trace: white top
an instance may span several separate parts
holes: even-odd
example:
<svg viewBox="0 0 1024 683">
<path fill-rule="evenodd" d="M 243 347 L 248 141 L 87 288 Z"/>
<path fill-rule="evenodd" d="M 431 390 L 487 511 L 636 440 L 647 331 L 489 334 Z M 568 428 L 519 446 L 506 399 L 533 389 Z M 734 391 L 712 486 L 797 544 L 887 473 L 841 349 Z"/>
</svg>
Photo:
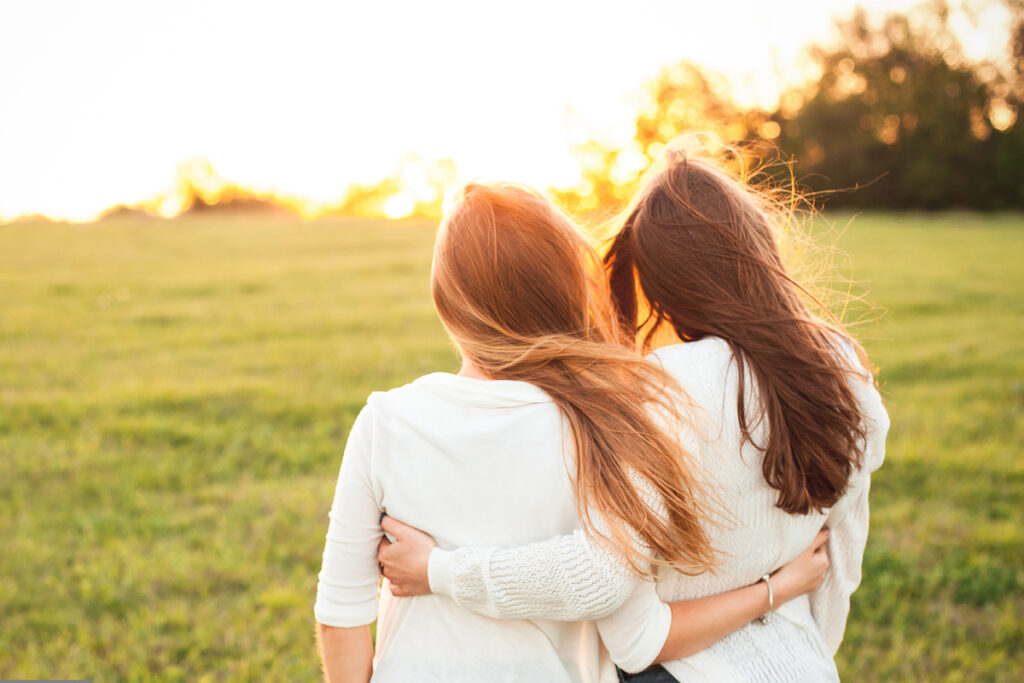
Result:
<svg viewBox="0 0 1024 683">
<path fill-rule="evenodd" d="M 523 382 L 479 380 L 437 372 L 393 391 L 372 394 L 353 426 L 345 450 L 330 519 L 315 609 L 316 620 L 329 626 L 350 627 L 378 622 L 374 681 L 477 681 L 616 682 L 616 673 L 594 622 L 533 619 L 496 619 L 470 611 L 442 594 L 397 599 L 380 587 L 376 553 L 382 533 L 379 523 L 383 511 L 433 536 L 442 548 L 491 544 L 516 546 L 568 533 L 580 526 L 571 480 L 572 442 L 559 409 L 541 389 Z M 640 602 L 631 611 L 629 603 L 619 610 L 620 628 L 614 620 L 605 625 L 607 640 L 625 656 L 651 659 L 656 654 L 637 649 L 634 624 L 640 620 L 665 639 L 671 619 L 669 612 Z M 581 550 L 598 569 L 600 582 L 621 585 L 612 605 L 588 604 L 595 615 L 611 611 L 638 583 L 597 551 Z"/>
<path fill-rule="evenodd" d="M 841 642 L 849 607 L 849 598 L 859 583 L 868 527 L 868 496 L 871 474 L 882 462 L 889 419 L 868 373 L 849 379 L 862 408 L 867 434 L 862 468 L 854 473 L 848 491 L 830 512 L 793 516 L 776 507 L 777 493 L 762 478 L 762 453 L 749 443 L 741 444 L 737 412 L 738 371 L 728 344 L 719 338 L 709 339 L 662 348 L 651 356 L 680 382 L 699 408 L 694 412 L 700 437 L 690 430 L 679 437 L 704 466 L 701 476 L 733 519 L 723 528 L 709 527 L 713 547 L 722 552 L 717 572 L 692 577 L 661 568 L 655 590 L 650 584 L 640 584 L 627 603 L 637 622 L 632 658 L 619 656 L 615 647 L 608 646 L 615 660 L 627 671 L 639 671 L 651 663 L 638 654 L 659 651 L 665 640 L 660 627 L 648 630 L 641 619 L 658 613 L 650 601 L 674 601 L 708 596 L 750 585 L 804 551 L 824 524 L 831 528 L 828 549 L 832 565 L 818 591 L 780 606 L 775 617 L 766 625 L 754 622 L 691 657 L 663 665 L 681 681 L 741 681 L 838 680 L 832 657 Z M 574 593 L 571 587 L 613 558 L 593 552 L 589 537 L 577 529 L 574 533 L 522 548 L 490 549 L 461 548 L 455 552 L 435 551 L 430 558 L 430 587 L 468 607 L 497 616 L 527 617 L 547 613 L 553 591 L 560 593 L 559 618 L 592 618 L 591 606 L 619 601 L 629 582 L 598 580 L 587 583 L 587 592 Z M 746 372 L 748 415 L 755 415 L 756 396 Z M 765 425 L 751 425 L 754 443 L 763 443 Z M 556 561 L 563 556 L 577 559 L 563 566 Z"/>
</svg>

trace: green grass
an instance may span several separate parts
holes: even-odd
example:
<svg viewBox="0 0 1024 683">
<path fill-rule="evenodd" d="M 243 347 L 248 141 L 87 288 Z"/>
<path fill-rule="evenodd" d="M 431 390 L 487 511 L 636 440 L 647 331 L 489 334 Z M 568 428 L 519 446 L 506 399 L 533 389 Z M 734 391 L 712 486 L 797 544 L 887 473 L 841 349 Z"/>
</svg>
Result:
<svg viewBox="0 0 1024 683">
<path fill-rule="evenodd" d="M 873 302 L 888 309 L 878 324 L 858 329 L 874 362 L 881 367 L 880 380 L 892 420 L 886 463 L 873 480 L 872 529 L 865 561 L 863 586 L 854 597 L 852 618 L 839 658 L 840 670 L 852 680 L 1019 680 L 1024 673 L 1024 419 L 1024 216 L 937 215 L 867 216 L 855 219 L 841 241 L 856 280 L 866 283 Z"/>
<path fill-rule="evenodd" d="M 330 500 L 347 429 L 370 390 L 394 386 L 429 371 L 455 368 L 455 359 L 429 304 L 428 275 L 433 226 L 419 222 L 353 221 L 294 223 L 239 217 L 66 226 L 40 224 L 0 225 L 0 669 L 0 678 L 76 677 L 99 680 L 308 680 L 317 677 L 311 610 Z M 874 479 L 872 537 L 839 666 L 847 680 L 1016 680 L 1024 669 L 1024 305 L 1024 216 L 858 216 L 840 240 L 855 278 L 869 286 L 871 302 L 887 310 L 879 322 L 857 328 L 877 365 L 893 422 L 887 462 Z"/>
</svg>

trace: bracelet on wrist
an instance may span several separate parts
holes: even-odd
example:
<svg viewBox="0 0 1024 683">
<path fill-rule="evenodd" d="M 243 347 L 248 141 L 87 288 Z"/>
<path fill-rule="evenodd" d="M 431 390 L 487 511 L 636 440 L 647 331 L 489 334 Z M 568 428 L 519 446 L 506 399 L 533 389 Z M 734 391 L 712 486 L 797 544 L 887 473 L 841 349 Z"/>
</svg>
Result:
<svg viewBox="0 0 1024 683">
<path fill-rule="evenodd" d="M 770 579 L 770 574 L 766 574 L 761 577 L 761 580 L 767 585 L 768 591 L 768 598 L 769 604 L 768 611 L 764 614 L 757 618 L 761 624 L 768 624 L 774 611 L 774 594 Z"/>
</svg>

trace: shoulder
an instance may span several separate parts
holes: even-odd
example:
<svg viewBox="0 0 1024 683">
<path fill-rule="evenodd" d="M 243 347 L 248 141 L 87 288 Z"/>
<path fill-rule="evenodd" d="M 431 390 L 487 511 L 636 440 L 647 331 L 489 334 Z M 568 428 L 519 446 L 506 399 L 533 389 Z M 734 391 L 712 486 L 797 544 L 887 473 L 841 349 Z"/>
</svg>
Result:
<svg viewBox="0 0 1024 683">
<path fill-rule="evenodd" d="M 728 414 L 728 405 L 735 400 L 738 390 L 738 373 L 733 362 L 733 351 L 726 341 L 717 337 L 708 337 L 700 340 L 664 347 L 649 355 L 648 359 L 662 367 L 679 385 L 687 398 L 683 403 L 700 409 L 691 416 L 698 421 L 709 419 L 708 433 L 720 431 L 722 419 Z"/>
<path fill-rule="evenodd" d="M 406 384 L 386 390 L 373 391 L 368 397 L 360 415 L 366 415 L 373 421 L 381 423 L 400 415 L 414 414 L 432 400 L 431 394 L 423 389 L 424 381 L 429 379 L 433 375 L 426 375 Z"/>
<path fill-rule="evenodd" d="M 415 385 L 417 380 L 408 384 L 387 390 L 371 392 L 359 410 L 349 431 L 346 443 L 346 453 L 364 451 L 368 454 L 374 450 L 374 444 L 390 436 L 403 429 L 409 418 L 423 413 L 425 409 L 424 392 Z"/>
<path fill-rule="evenodd" d="M 686 368 L 705 369 L 709 367 L 723 366 L 728 364 L 732 358 L 732 349 L 726 341 L 718 337 L 707 337 L 696 341 L 681 343 L 663 347 L 655 351 L 648 356 L 650 360 L 657 362 L 670 371 L 674 368 Z"/>
<path fill-rule="evenodd" d="M 374 426 L 384 425 L 398 417 L 404 415 L 414 414 L 423 409 L 425 403 L 431 400 L 431 395 L 422 388 L 423 381 L 432 375 L 426 375 L 406 384 L 386 390 L 380 390 L 371 392 L 357 415 L 353 430 L 360 428 L 366 430 L 372 430 Z"/>
<path fill-rule="evenodd" d="M 882 398 L 876 385 L 874 375 L 858 353 L 855 343 L 845 335 L 835 331 L 835 343 L 838 352 L 847 363 L 849 375 L 849 384 L 856 398 L 865 429 L 865 452 L 867 471 L 873 471 L 880 466 L 884 457 L 884 444 L 890 425 L 890 419 Z"/>
<path fill-rule="evenodd" d="M 845 362 L 854 375 L 863 380 L 868 381 L 872 381 L 873 375 L 858 352 L 856 343 L 847 334 L 835 330 L 831 330 L 831 342 L 836 354 L 841 360 Z"/>
<path fill-rule="evenodd" d="M 726 341 L 717 337 L 708 337 L 701 340 L 677 344 L 659 349 L 648 356 L 649 360 L 658 364 L 678 381 L 689 394 L 701 394 L 706 390 L 713 389 L 717 392 L 723 391 L 729 380 L 729 371 L 733 361 L 733 351 Z"/>
</svg>

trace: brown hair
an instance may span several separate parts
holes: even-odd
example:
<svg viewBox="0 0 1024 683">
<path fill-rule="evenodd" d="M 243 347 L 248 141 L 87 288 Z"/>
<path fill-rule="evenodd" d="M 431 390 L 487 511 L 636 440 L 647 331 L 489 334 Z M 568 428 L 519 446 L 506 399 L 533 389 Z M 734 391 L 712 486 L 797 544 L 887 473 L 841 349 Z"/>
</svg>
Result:
<svg viewBox="0 0 1024 683">
<path fill-rule="evenodd" d="M 707 160 L 688 159 L 684 152 L 673 151 L 652 171 L 637 194 L 606 256 L 613 299 L 622 321 L 637 331 L 645 327 L 644 347 L 666 322 L 684 342 L 712 336 L 725 340 L 731 348 L 739 371 L 738 415 L 743 438 L 752 444 L 751 425 L 766 419 L 767 441 L 756 445 L 764 453 L 762 469 L 766 482 L 778 491 L 777 507 L 797 515 L 832 507 L 845 491 L 853 468 L 859 465 L 864 431 L 857 401 L 847 381 L 847 373 L 855 371 L 851 349 L 865 362 L 863 350 L 840 327 L 819 321 L 808 309 L 800 295 L 808 293 L 786 273 L 773 230 L 771 202 Z M 746 372 L 752 372 L 759 410 L 748 415 L 744 381 Z M 649 309 L 649 317 L 638 326 L 638 287 Z"/>
<path fill-rule="evenodd" d="M 524 187 L 503 184 L 467 185 L 439 229 L 432 270 L 432 291 L 436 310 L 460 352 L 489 378 L 526 381 L 539 387 L 552 398 L 567 419 L 575 443 L 575 498 L 583 526 L 599 541 L 617 547 L 635 573 L 648 574 L 642 563 L 668 564 L 683 572 L 697 573 L 709 569 L 714 558 L 703 523 L 707 517 L 696 481 L 685 465 L 686 455 L 660 419 L 674 414 L 675 386 L 670 377 L 624 344 L 633 345 L 621 333 L 609 299 L 601 261 L 578 227 L 549 201 Z M 657 558 L 642 554 L 634 545 L 639 539 Z M 596 513 L 603 529 L 597 533 L 590 513 Z M 651 491 L 661 500 L 652 502 Z"/>
</svg>

